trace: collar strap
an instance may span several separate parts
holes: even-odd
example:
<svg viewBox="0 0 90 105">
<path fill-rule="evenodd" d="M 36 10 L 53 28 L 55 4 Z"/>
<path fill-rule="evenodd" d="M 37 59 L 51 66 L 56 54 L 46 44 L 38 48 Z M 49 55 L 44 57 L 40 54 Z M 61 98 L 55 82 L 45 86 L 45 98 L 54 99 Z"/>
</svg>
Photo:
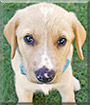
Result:
<svg viewBox="0 0 90 105">
<path fill-rule="evenodd" d="M 20 65 L 20 69 L 22 74 L 25 75 L 26 75 L 26 72 L 23 65 Z"/>
<path fill-rule="evenodd" d="M 70 63 L 70 61 L 71 60 L 67 59 L 66 64 L 64 67 L 63 72 L 64 73 L 68 67 Z M 20 65 L 20 69 L 22 74 L 25 75 L 26 75 L 26 70 L 25 70 L 23 65 Z"/>
<path fill-rule="evenodd" d="M 63 72 L 65 72 L 68 67 L 70 63 L 70 61 L 71 60 L 67 59 L 66 64 L 64 67 Z"/>
</svg>

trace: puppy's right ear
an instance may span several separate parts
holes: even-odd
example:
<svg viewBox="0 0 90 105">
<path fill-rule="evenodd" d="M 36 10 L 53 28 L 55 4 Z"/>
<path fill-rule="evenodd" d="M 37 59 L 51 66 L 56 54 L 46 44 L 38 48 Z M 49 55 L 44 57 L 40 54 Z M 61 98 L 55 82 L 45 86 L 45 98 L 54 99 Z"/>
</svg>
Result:
<svg viewBox="0 0 90 105">
<path fill-rule="evenodd" d="M 69 12 L 69 13 L 71 17 L 72 27 L 75 37 L 76 48 L 79 56 L 82 61 L 84 59 L 82 49 L 82 47 L 86 39 L 86 32 L 84 28 L 78 19 L 73 12 Z"/>
<path fill-rule="evenodd" d="M 16 29 L 18 25 L 18 18 L 17 20 L 18 16 L 17 18 L 17 13 L 10 19 L 12 20 L 8 20 L 10 21 L 5 25 L 4 30 L 4 34 L 7 40 L 11 47 L 11 59 L 15 58 L 14 57 L 17 44 L 16 35 Z"/>
</svg>

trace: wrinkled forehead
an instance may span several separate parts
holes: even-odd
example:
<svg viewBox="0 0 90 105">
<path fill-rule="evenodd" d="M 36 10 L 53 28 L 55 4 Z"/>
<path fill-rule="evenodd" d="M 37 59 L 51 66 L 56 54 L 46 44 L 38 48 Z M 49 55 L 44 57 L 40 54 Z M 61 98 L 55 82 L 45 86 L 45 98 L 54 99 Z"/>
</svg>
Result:
<svg viewBox="0 0 90 105">
<path fill-rule="evenodd" d="M 72 31 L 69 19 L 69 13 L 60 7 L 56 6 L 57 7 L 51 6 L 36 6 L 38 7 L 28 8 L 30 7 L 23 9 L 25 10 L 21 10 L 19 21 L 19 25 L 17 29 L 17 33 L 18 35 L 22 35 L 22 36 L 26 34 L 27 33 L 32 33 L 40 35 L 51 34 L 56 35 L 63 32 L 67 32 L 70 33 Z M 23 34 L 20 34 L 21 33 Z"/>
</svg>

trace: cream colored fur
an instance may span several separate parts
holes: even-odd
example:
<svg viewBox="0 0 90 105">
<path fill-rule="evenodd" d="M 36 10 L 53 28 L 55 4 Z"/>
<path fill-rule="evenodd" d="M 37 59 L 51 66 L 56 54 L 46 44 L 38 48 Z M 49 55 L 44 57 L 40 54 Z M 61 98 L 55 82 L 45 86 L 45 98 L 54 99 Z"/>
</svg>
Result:
<svg viewBox="0 0 90 105">
<path fill-rule="evenodd" d="M 73 53 L 73 49 L 72 42 L 75 38 L 77 50 L 79 56 L 83 61 L 83 56 L 81 48 L 84 42 L 86 37 L 86 33 L 83 27 L 79 21 L 76 17 L 74 13 L 70 12 L 68 12 L 62 8 L 53 4 L 45 3 L 39 3 L 41 4 L 36 4 L 25 8 L 25 9 L 18 10 L 14 16 L 7 24 L 5 27 L 4 32 L 6 38 L 11 46 L 11 61 L 12 67 L 15 73 L 15 83 L 16 91 L 18 98 L 18 102 L 32 102 L 33 94 L 34 92 L 41 91 L 45 94 L 47 95 L 52 89 L 57 89 L 60 93 L 62 98 L 62 102 L 75 102 L 74 90 L 79 90 L 80 88 L 80 84 L 78 80 L 74 77 L 73 76 L 72 70 L 71 63 L 69 65 L 67 69 L 63 74 L 62 72 L 64 67 L 67 59 L 72 60 Z M 35 71 L 39 68 L 45 65 L 54 69 L 56 73 L 55 78 L 50 84 L 39 84 L 38 81 L 35 76 Z M 28 33 L 32 34 L 34 38 L 37 42 L 37 44 L 33 46 L 29 45 L 27 45 L 23 39 L 25 37 L 24 36 Z M 56 43 L 58 40 L 61 35 L 62 37 L 62 35 L 67 39 L 67 43 L 62 47 L 57 47 Z M 25 75 L 21 74 L 20 67 L 21 63 L 24 66 L 26 71 L 27 75 Z M 46 58 L 49 60 L 45 61 L 45 59 Z"/>
</svg>

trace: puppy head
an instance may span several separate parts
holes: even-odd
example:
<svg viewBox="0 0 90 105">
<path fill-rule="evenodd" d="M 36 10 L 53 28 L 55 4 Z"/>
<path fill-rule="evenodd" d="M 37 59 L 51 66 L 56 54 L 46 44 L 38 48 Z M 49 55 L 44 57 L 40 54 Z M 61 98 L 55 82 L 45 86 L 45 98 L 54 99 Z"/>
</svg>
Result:
<svg viewBox="0 0 90 105">
<path fill-rule="evenodd" d="M 36 4 L 28 7 L 24 9 L 17 11 L 15 15 L 12 18 L 7 24 L 4 29 L 4 33 L 6 38 L 11 46 L 11 59 L 13 59 L 15 55 L 16 47 L 18 47 L 20 54 L 22 58 L 22 62 L 25 69 L 27 73 L 27 77 L 30 81 L 37 82 L 37 80 L 44 78 L 44 83 L 45 81 L 45 77 L 46 77 L 50 79 L 48 80 L 46 80 L 46 82 L 50 80 L 51 79 L 55 81 L 52 82 L 56 82 L 60 81 L 61 75 L 66 62 L 67 58 L 69 58 L 73 55 L 70 55 L 71 44 L 75 37 L 77 51 L 79 56 L 81 60 L 83 60 L 82 47 L 83 44 L 86 38 L 86 33 L 83 27 L 79 21 L 74 14 L 75 13 L 68 12 L 62 8 L 53 4 L 43 3 L 39 3 L 41 4 Z M 50 78 L 47 76 L 49 75 L 51 76 Z"/>
</svg>

